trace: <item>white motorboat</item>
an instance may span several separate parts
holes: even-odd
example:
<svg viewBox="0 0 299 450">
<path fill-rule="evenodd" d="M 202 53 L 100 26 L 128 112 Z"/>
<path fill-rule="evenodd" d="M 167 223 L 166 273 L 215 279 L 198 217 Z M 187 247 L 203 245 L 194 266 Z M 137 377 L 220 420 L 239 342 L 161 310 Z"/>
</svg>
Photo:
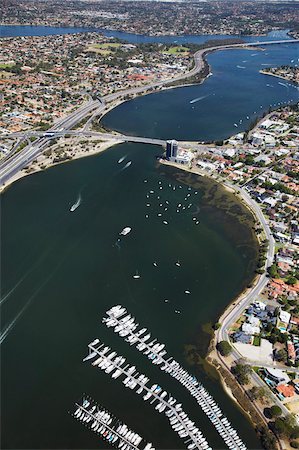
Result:
<svg viewBox="0 0 299 450">
<path fill-rule="evenodd" d="M 73 212 L 80 206 L 81 202 L 82 198 L 81 200 L 81 195 L 79 194 L 77 201 L 71 206 L 70 211 Z"/>
<path fill-rule="evenodd" d="M 137 270 L 136 271 L 135 275 L 133 275 L 134 280 L 135 279 L 139 279 L 140 277 L 140 276 Z"/>
<path fill-rule="evenodd" d="M 132 229 L 130 227 L 126 227 L 118 234 L 125 236 L 130 233 Z"/>
</svg>

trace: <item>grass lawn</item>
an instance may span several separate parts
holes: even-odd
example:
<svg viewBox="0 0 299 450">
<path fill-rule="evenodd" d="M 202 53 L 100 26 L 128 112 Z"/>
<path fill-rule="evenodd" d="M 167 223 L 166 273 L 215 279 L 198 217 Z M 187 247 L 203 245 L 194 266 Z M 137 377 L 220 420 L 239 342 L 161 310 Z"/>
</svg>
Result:
<svg viewBox="0 0 299 450">
<path fill-rule="evenodd" d="M 9 69 L 13 67 L 14 67 L 15 64 L 13 63 L 0 63 L 0 70 L 3 69 Z"/>
<path fill-rule="evenodd" d="M 113 53 L 115 49 L 119 48 L 123 44 L 117 43 L 103 43 L 101 44 L 94 44 L 90 45 L 87 49 L 88 51 L 92 51 L 103 55 L 108 55 Z"/>
<path fill-rule="evenodd" d="M 174 46 L 165 51 L 162 53 L 169 54 L 180 56 L 185 56 L 189 54 L 189 50 L 187 47 L 179 46 Z"/>
<path fill-rule="evenodd" d="M 253 343 L 254 346 L 260 346 L 261 338 L 258 336 L 254 336 Z"/>
</svg>

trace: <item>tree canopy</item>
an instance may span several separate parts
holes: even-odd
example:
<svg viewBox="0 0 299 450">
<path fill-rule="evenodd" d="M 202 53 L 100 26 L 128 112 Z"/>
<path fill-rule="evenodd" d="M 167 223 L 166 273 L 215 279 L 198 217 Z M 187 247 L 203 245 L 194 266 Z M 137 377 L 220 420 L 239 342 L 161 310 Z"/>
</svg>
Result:
<svg viewBox="0 0 299 450">
<path fill-rule="evenodd" d="M 226 341 L 222 341 L 217 344 L 217 349 L 220 353 L 223 356 L 227 356 L 231 353 L 232 349 L 231 345 Z"/>
</svg>

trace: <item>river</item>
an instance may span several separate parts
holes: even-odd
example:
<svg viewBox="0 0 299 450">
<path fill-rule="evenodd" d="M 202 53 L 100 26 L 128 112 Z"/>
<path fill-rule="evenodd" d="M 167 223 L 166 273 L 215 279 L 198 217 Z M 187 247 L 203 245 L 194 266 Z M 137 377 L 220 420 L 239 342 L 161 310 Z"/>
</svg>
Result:
<svg viewBox="0 0 299 450">
<path fill-rule="evenodd" d="M 155 42 L 180 44 L 189 43 L 201 44 L 207 40 L 212 39 L 243 38 L 245 41 L 268 40 L 289 39 L 287 32 L 290 30 L 281 30 L 271 32 L 264 36 L 259 36 L 221 35 L 194 35 L 172 36 L 150 36 L 124 32 L 120 31 L 91 28 L 75 27 L 61 27 L 41 26 L 19 25 L 0 25 L 0 37 L 33 36 L 42 36 L 64 34 L 69 34 L 94 31 L 103 33 L 106 37 L 112 37 L 123 40 L 130 43 L 151 43 Z"/>
<path fill-rule="evenodd" d="M 216 139 L 221 140 L 247 129 L 251 123 L 272 108 L 298 101 L 298 86 L 275 77 L 262 74 L 258 72 L 268 66 L 291 65 L 298 65 L 298 44 L 286 44 L 264 46 L 264 51 L 254 49 L 246 50 L 235 49 L 215 52 L 207 56 L 207 60 L 211 67 L 212 76 L 208 77 L 202 84 L 186 87 L 165 90 L 161 92 L 140 97 L 122 104 L 102 118 L 102 124 L 109 129 L 114 129 L 123 133 L 158 138 L 169 139 L 210 141 Z"/>
<path fill-rule="evenodd" d="M 225 447 L 215 430 L 184 389 L 152 365 L 100 323 L 105 310 L 115 304 L 123 304 L 135 315 L 138 322 L 152 331 L 153 335 L 166 344 L 168 351 L 200 379 L 216 400 L 249 448 L 258 449 L 260 445 L 248 421 L 223 391 L 217 379 L 207 375 L 201 366 L 191 367 L 185 351 L 194 347 L 204 356 L 210 336 L 203 329 L 213 323 L 226 306 L 250 280 L 254 271 L 257 249 L 252 232 L 252 217 L 228 192 L 210 181 L 157 163 L 156 157 L 161 151 L 159 147 L 136 144 L 122 144 L 96 156 L 74 161 L 25 178 L 12 185 L 1 197 L 2 226 L 1 309 L 1 352 L 2 448 L 105 448 L 103 442 L 71 417 L 68 412 L 83 392 L 88 393 L 159 448 L 184 448 L 183 442 L 172 432 L 166 420 L 133 392 L 125 389 L 120 381 L 112 381 L 109 376 L 83 362 L 88 342 L 97 337 L 123 355 L 141 371 L 181 400 L 185 409 L 203 432 L 213 449 Z M 136 101 L 157 102 L 158 96 L 152 95 L 122 105 L 104 119 L 109 126 L 119 125 L 112 116 L 125 106 L 132 113 Z M 141 134 L 147 130 L 135 123 L 135 116 L 123 117 L 124 127 Z M 223 132 L 221 122 L 211 120 L 209 135 L 218 139 Z M 223 73 L 227 62 L 223 57 L 232 52 L 223 52 L 209 56 L 219 61 Z M 125 225 L 132 227 L 132 232 L 117 244 L 119 233 Z M 164 102 L 164 95 L 175 95 L 183 99 L 182 88 L 159 94 Z M 70 208 L 80 195 L 83 200 L 73 213 Z M 151 106 L 144 113 L 150 129 Z M 186 105 L 196 94 L 186 90 Z M 136 269 L 140 274 L 140 280 L 132 279 Z M 176 212 L 179 202 L 187 208 Z M 181 267 L 174 264 L 179 258 Z M 161 124 L 161 133 L 167 133 Z M 228 65 L 227 78 L 232 66 Z M 123 163 L 117 162 L 125 156 Z"/>
<path fill-rule="evenodd" d="M 185 365 L 184 348 L 185 344 L 197 344 L 200 351 L 206 350 L 208 336 L 202 330 L 202 325 L 214 321 L 228 303 L 242 288 L 252 274 L 256 252 L 250 229 L 250 215 L 239 207 L 222 189 L 211 183 L 166 167 L 156 167 L 156 156 L 160 151 L 159 147 L 134 144 L 122 144 L 98 156 L 75 161 L 23 179 L 9 188 L 2 198 L 2 281 L 2 329 L 8 330 L 2 345 L 2 448 L 100 448 L 103 444 L 68 415 L 68 411 L 83 392 L 89 393 L 160 448 L 183 448 L 183 443 L 179 441 L 166 423 L 149 405 L 144 406 L 140 417 L 141 401 L 135 393 L 126 391 L 119 381 L 112 382 L 108 376 L 82 362 L 89 342 L 97 336 L 133 362 L 138 368 L 182 400 L 185 408 L 196 421 L 214 448 L 222 448 L 223 444 L 206 418 L 185 392 L 101 324 L 101 319 L 106 309 L 115 304 L 122 303 L 168 347 L 170 353 Z M 198 375 L 216 399 L 252 449 L 259 445 L 249 424 L 224 393 L 215 380 L 210 379 L 198 368 Z M 126 226 L 132 226 L 132 232 L 117 245 L 118 233 Z M 193 206 L 176 214 L 177 203 L 187 204 L 184 199 L 189 192 L 188 203 Z M 72 213 L 69 209 L 80 193 L 82 204 Z M 137 269 L 142 277 L 138 281 L 132 278 Z M 117 160 L 126 155 L 125 161 L 119 165 Z M 164 211 L 166 199 L 169 203 L 169 211 Z M 182 265 L 179 269 L 174 263 L 179 259 Z M 196 225 L 192 217 L 197 217 L 201 224 Z M 129 167 L 124 168 L 127 161 L 133 161 Z M 168 227 L 161 219 L 169 221 Z M 188 289 L 192 295 L 183 294 Z M 162 210 L 163 217 L 156 216 Z M 152 266 L 155 260 L 159 267 Z"/>
</svg>

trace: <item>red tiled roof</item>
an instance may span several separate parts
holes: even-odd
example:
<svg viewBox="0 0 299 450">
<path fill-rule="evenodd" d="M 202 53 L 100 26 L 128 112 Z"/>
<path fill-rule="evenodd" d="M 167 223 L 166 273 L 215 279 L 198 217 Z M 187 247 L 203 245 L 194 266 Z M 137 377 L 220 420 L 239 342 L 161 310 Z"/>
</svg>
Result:
<svg viewBox="0 0 299 450">
<path fill-rule="evenodd" d="M 295 395 L 295 388 L 293 386 L 289 385 L 280 385 L 276 387 L 276 390 L 284 395 L 284 397 L 291 397 Z"/>
</svg>

